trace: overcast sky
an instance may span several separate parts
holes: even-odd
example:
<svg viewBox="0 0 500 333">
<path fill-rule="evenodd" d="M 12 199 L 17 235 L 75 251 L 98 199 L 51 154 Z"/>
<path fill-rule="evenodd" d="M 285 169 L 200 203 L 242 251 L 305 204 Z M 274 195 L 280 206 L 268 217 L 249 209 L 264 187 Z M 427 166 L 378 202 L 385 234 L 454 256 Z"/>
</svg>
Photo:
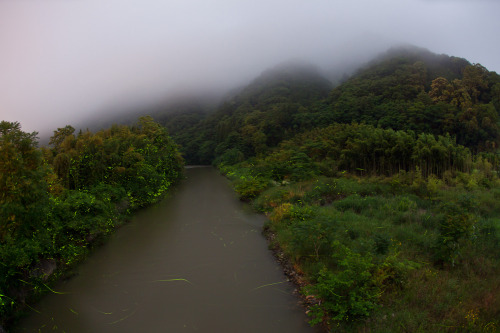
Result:
<svg viewBox="0 0 500 333">
<path fill-rule="evenodd" d="M 228 89 L 258 76 L 264 70 L 289 59 L 304 59 L 329 69 L 351 59 L 365 61 L 375 53 L 384 51 L 393 44 L 406 43 L 426 48 L 434 52 L 462 57 L 500 73 L 499 13 L 500 1 L 496 0 L 207 0 L 0 0 L 0 120 L 19 121 L 24 131 L 44 132 L 71 124 L 113 108 L 163 99 L 167 96 L 192 89 Z"/>
</svg>

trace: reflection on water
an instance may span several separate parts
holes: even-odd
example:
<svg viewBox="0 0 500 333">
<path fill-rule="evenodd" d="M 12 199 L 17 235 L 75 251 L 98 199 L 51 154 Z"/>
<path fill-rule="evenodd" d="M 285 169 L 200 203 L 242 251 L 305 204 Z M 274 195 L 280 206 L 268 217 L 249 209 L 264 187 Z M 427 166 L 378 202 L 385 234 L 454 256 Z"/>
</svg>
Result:
<svg viewBox="0 0 500 333">
<path fill-rule="evenodd" d="M 79 269 L 79 275 L 58 285 L 53 289 L 64 294 L 50 294 L 34 307 L 41 313 L 33 313 L 20 324 L 19 332 L 181 332 L 185 331 L 214 332 L 313 332 L 306 323 L 307 319 L 292 293 L 293 288 L 288 282 L 267 248 L 266 242 L 260 232 L 265 218 L 248 210 L 238 201 L 225 179 L 212 168 L 191 168 L 186 170 L 187 179 L 178 187 L 173 195 L 159 204 L 138 213 L 132 221 L 112 236 L 108 243 L 94 253 Z"/>
</svg>

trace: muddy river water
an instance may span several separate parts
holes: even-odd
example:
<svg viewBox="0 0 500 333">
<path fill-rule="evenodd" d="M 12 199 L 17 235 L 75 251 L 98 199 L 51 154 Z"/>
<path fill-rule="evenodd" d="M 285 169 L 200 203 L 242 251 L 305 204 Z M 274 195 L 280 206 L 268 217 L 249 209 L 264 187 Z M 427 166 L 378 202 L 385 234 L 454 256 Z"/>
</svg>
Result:
<svg viewBox="0 0 500 333">
<path fill-rule="evenodd" d="M 77 275 L 53 287 L 54 293 L 50 293 L 34 306 L 40 313 L 34 312 L 21 322 L 18 331 L 27 332 L 195 332 L 316 332 L 307 325 L 307 319 L 290 284 L 272 255 L 261 232 L 265 218 L 255 213 L 237 199 L 227 180 L 211 167 L 186 168 L 186 178 L 163 202 L 137 213 L 130 223 L 121 228 L 101 247 L 95 251 L 77 270 Z"/>
</svg>

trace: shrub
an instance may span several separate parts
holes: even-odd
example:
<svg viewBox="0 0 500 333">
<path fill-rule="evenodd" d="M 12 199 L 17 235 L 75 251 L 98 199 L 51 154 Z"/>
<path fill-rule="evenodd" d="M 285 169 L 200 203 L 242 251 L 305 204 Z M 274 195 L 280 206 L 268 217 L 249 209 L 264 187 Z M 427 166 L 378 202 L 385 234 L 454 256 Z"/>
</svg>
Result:
<svg viewBox="0 0 500 333">
<path fill-rule="evenodd" d="M 328 247 L 333 231 L 330 223 L 323 223 L 322 219 L 315 218 L 308 220 L 299 220 L 291 226 L 293 236 L 292 243 L 294 248 L 294 252 L 299 256 L 305 256 L 313 258 L 317 261 L 319 260 L 321 255 L 329 250 Z"/>
<path fill-rule="evenodd" d="M 478 219 L 471 211 L 475 209 L 476 204 L 474 198 L 469 195 L 463 195 L 458 202 L 447 203 L 443 205 L 443 209 L 446 213 L 444 218 L 439 227 L 440 235 L 438 239 L 438 249 L 437 253 L 439 261 L 443 260 L 455 265 L 461 254 L 460 250 L 464 243 L 467 243 L 476 237 L 476 226 Z"/>
<path fill-rule="evenodd" d="M 235 164 L 243 161 L 245 157 L 244 155 L 239 149 L 235 148 L 232 148 L 227 150 L 213 162 L 216 165 L 222 164 L 229 165 L 233 165 Z"/>
<path fill-rule="evenodd" d="M 322 205 L 327 204 L 333 201 L 337 194 L 335 191 L 335 181 L 332 179 L 325 178 L 316 180 L 313 184 L 313 188 L 304 195 L 304 201 L 311 203 L 316 203 Z"/>
<path fill-rule="evenodd" d="M 314 306 L 310 314 L 314 317 L 311 323 L 319 323 L 324 319 L 324 315 L 328 314 L 333 321 L 350 321 L 367 316 L 376 308 L 380 290 L 374 281 L 373 276 L 374 265 L 370 256 L 362 256 L 337 242 L 332 243 L 333 256 L 337 262 L 337 270 L 333 271 L 325 267 L 319 272 L 316 284 L 307 289 L 307 293 L 319 296 L 323 301 L 323 304 Z"/>
<path fill-rule="evenodd" d="M 254 198 L 264 190 L 267 188 L 269 183 L 267 179 L 261 177 L 255 176 L 249 176 L 245 177 L 241 177 L 235 184 L 235 189 L 238 194 L 242 200 L 250 200 Z"/>
<path fill-rule="evenodd" d="M 414 211 L 417 207 L 417 206 L 416 202 L 407 197 L 400 197 L 400 198 L 396 205 L 396 210 L 401 212 Z"/>
<path fill-rule="evenodd" d="M 358 214 L 362 214 L 367 216 L 371 216 L 375 214 L 375 211 L 385 204 L 384 199 L 380 197 L 363 197 L 357 194 L 353 194 L 345 198 L 334 203 L 334 207 L 340 211 L 346 211 L 350 210 Z"/>
<path fill-rule="evenodd" d="M 386 254 L 391 244 L 391 240 L 389 235 L 385 234 L 378 234 L 374 236 L 375 245 L 374 246 L 375 253 L 380 254 Z"/>
</svg>

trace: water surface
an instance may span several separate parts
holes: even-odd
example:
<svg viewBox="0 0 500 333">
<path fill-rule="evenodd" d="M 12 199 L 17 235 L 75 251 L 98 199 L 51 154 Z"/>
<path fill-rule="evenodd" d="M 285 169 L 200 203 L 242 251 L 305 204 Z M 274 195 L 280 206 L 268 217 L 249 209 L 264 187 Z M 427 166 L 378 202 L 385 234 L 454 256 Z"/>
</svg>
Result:
<svg viewBox="0 0 500 333">
<path fill-rule="evenodd" d="M 34 306 L 41 314 L 33 313 L 21 323 L 19 331 L 26 332 L 216 332 L 314 332 L 307 324 L 307 319 L 281 269 L 274 259 L 261 232 L 265 217 L 254 213 L 236 198 L 227 181 L 211 167 L 186 169 L 186 178 L 171 196 L 155 206 L 139 212 L 130 223 L 121 228 L 78 269 L 78 275 L 55 286 L 54 290 L 65 294 L 50 294 Z"/>
</svg>

